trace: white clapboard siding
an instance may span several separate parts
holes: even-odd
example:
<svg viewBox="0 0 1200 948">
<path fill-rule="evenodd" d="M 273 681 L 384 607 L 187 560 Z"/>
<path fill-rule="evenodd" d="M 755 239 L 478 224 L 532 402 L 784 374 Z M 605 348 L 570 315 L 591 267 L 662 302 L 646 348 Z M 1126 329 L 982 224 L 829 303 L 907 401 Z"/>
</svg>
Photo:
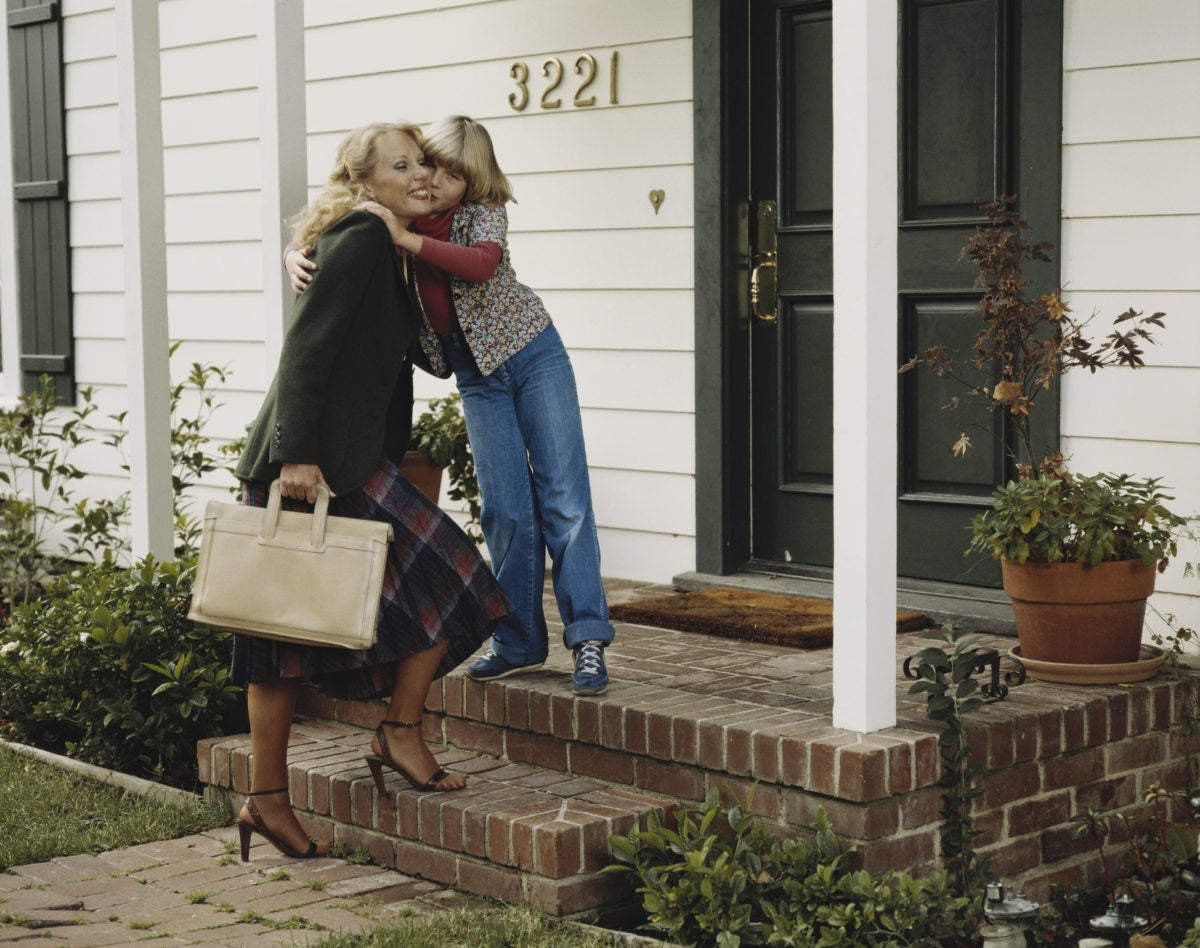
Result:
<svg viewBox="0 0 1200 948">
<path fill-rule="evenodd" d="M 478 4 L 479 0 L 407 0 L 392 0 L 305 0 L 306 25 L 311 27 L 324 24 L 348 22 L 394 16 L 397 12 L 412 13 L 424 10 L 439 9 Z"/>
<path fill-rule="evenodd" d="M 477 54 L 464 48 L 461 60 L 439 65 L 415 65 L 406 50 L 398 51 L 385 71 L 362 73 L 355 70 L 308 83 L 309 132 L 335 132 L 372 121 L 405 119 L 424 122 L 449 114 L 467 114 L 487 123 L 504 118 L 531 118 L 575 112 L 619 111 L 632 107 L 691 100 L 690 39 L 673 38 L 608 48 L 588 47 L 546 53 L 524 59 L 505 53 L 502 47 L 484 45 Z M 562 71 L 562 78 L 551 91 L 552 77 L 543 77 L 543 68 Z M 512 70 L 525 70 L 530 77 L 518 85 Z M 543 100 L 560 102 L 554 109 L 541 107 Z M 545 66 L 550 59 L 557 59 L 560 66 Z M 615 96 L 613 71 L 614 51 L 616 55 Z M 582 60 L 590 55 L 595 67 Z M 357 28 L 369 31 L 371 23 Z"/>
<path fill-rule="evenodd" d="M 1130 142 L 1113 142 L 1071 145 L 1063 149 L 1063 204 L 1073 210 L 1073 217 L 1109 216 L 1200 215 L 1200 175 L 1195 173 L 1200 166 L 1200 136 L 1191 138 Z M 1193 106 L 1200 112 L 1200 100 Z"/>
<path fill-rule="evenodd" d="M 1094 337 L 1103 337 L 1113 328 L 1112 319 L 1132 308 L 1143 315 L 1164 312 L 1165 329 L 1152 329 L 1156 343 L 1143 346 L 1146 365 L 1154 367 L 1181 367 L 1200 368 L 1200 300 L 1194 292 L 1184 291 L 1166 292 L 1142 290 L 1082 291 L 1068 285 L 1063 295 L 1076 318 L 1085 319 L 1095 313 L 1092 329 Z"/>
<path fill-rule="evenodd" d="M 590 466 L 607 468 L 694 475 L 694 418 L 689 414 L 631 410 L 627 411 L 582 409 L 584 432 Z"/>
<path fill-rule="evenodd" d="M 449 113 L 468 113 L 487 123 L 520 202 L 510 206 L 510 248 L 519 277 L 543 296 L 570 350 L 579 386 L 603 546 L 622 576 L 664 581 L 694 565 L 694 358 L 691 4 L 685 0 L 597 0 L 565 4 L 560 1 L 306 0 L 308 183 L 319 190 L 344 131 L 366 121 L 407 119 L 426 123 Z M 163 0 L 159 2 L 169 333 L 181 346 L 172 359 L 172 379 L 185 378 L 192 362 L 224 365 L 231 373 L 221 392 L 222 407 L 207 429 L 215 439 L 236 439 L 256 412 L 273 367 L 264 366 L 259 76 L 255 23 L 242 0 Z M 119 119 L 113 0 L 68 0 L 65 6 L 66 88 L 77 367 L 80 383 L 95 386 L 97 404 L 119 413 L 126 401 Z M 453 383 L 417 373 L 418 412 L 429 398 L 453 391 Z M 509 102 L 519 90 L 511 70 L 518 60 L 528 68 L 528 103 L 520 111 Z M 550 93 L 540 70 L 552 57 L 563 64 L 562 83 Z M 88 464 L 117 485 L 125 477 L 98 453 Z M 596 76 L 586 88 L 575 66 L 584 53 L 595 58 Z M 666 197 L 657 211 L 648 196 L 659 189 Z M 561 100 L 558 108 L 543 108 L 543 95 Z M 211 496 L 224 474 L 199 491 Z M 613 52 L 618 59 L 613 103 Z"/>
<path fill-rule="evenodd" d="M 1064 14 L 1064 68 L 1070 70 L 1192 59 L 1197 56 L 1197 38 L 1200 34 L 1200 5 L 1193 0 L 1085 0 L 1066 3 Z"/>
<path fill-rule="evenodd" d="M 1062 400 L 1062 428 L 1071 435 L 1119 438 L 1137 441 L 1200 442 L 1200 411 L 1196 410 L 1197 402 L 1179 398 L 1190 387 L 1194 394 L 1200 380 L 1200 372 L 1195 369 L 1148 367 L 1136 371 L 1113 367 L 1096 374 L 1083 372 L 1067 377 L 1071 387 Z"/>
<path fill-rule="evenodd" d="M 665 412 L 692 413 L 694 409 L 693 374 L 693 360 L 690 353 L 605 350 L 576 350 L 570 353 L 581 405 L 590 408 L 638 410 L 648 408 Z"/>
<path fill-rule="evenodd" d="M 1104 141 L 1129 141 L 1194 137 L 1200 133 L 1200 109 L 1195 107 L 1200 98 L 1200 61 L 1193 56 L 1187 60 L 1108 68 L 1095 68 L 1064 74 L 1063 142 L 1067 144 Z"/>
<path fill-rule="evenodd" d="M 1176 290 L 1200 291 L 1200 214 L 1163 217 L 1123 217 L 1079 219 L 1065 216 L 1062 225 L 1062 279 L 1067 286 L 1077 290 L 1146 291 Z"/>
<path fill-rule="evenodd" d="M 693 532 L 694 510 L 689 500 L 694 492 L 691 476 L 597 468 L 592 468 L 591 485 L 597 519 L 610 527 L 627 530 L 679 535 Z"/>
<path fill-rule="evenodd" d="M 513 0 L 503 3 L 487 3 L 448 9 L 431 9 L 406 15 L 380 16 L 370 20 L 314 26 L 307 29 L 306 68 L 310 80 L 352 74 L 393 72 L 401 62 L 409 70 L 496 56 L 506 50 L 512 57 L 533 59 L 567 52 L 590 50 L 658 39 L 688 37 L 691 33 L 691 3 L 686 0 L 656 0 L 650 17 L 644 0 L 612 0 L 564 3 L 560 0 Z"/>
<path fill-rule="evenodd" d="M 1200 512 L 1200 320 L 1200 187 L 1194 170 L 1200 162 L 1200 5 L 1192 0 L 1067 0 L 1065 8 L 1063 158 L 1062 280 L 1075 317 L 1100 312 L 1092 328 L 1098 338 L 1107 332 L 1112 317 L 1128 309 L 1166 312 L 1166 328 L 1154 332 L 1160 344 L 1146 347 L 1146 367 L 1136 371 L 1108 369 L 1096 375 L 1073 372 L 1062 381 L 1061 421 L 1064 449 L 1075 471 L 1106 470 L 1161 477 L 1177 498 L 1168 506 L 1184 516 Z M 1195 628 L 1200 622 L 1200 593 L 1194 578 L 1184 578 L 1181 563 L 1200 558 L 1197 550 L 1189 547 L 1159 580 L 1152 605 Z"/>
<path fill-rule="evenodd" d="M 542 293 L 542 298 L 568 348 L 593 349 L 629 349 L 691 352 L 694 348 L 694 298 L 691 290 L 653 289 L 591 289 L 587 290 L 548 290 Z"/>
<path fill-rule="evenodd" d="M 168 194 L 199 193 L 218 193 L 223 191 L 258 190 L 260 181 L 259 145 L 257 141 L 244 141 L 174 147 L 164 150 L 164 167 L 165 189 Z"/>
</svg>

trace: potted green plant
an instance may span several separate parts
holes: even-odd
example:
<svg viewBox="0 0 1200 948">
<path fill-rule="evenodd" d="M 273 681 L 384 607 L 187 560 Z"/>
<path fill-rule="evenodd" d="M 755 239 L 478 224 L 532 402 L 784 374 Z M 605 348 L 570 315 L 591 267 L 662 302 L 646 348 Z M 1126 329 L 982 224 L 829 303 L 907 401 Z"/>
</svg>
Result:
<svg viewBox="0 0 1200 948">
<path fill-rule="evenodd" d="M 966 394 L 943 407 L 952 411 L 967 401 L 990 411 L 989 434 L 1002 444 L 1013 478 L 994 492 L 992 505 L 973 520 L 971 548 L 1000 560 L 1005 590 L 1012 599 L 1023 659 L 1107 665 L 1138 660 L 1145 600 L 1153 589 L 1155 570 L 1164 567 L 1185 521 L 1162 506 L 1167 497 L 1156 478 L 1139 480 L 1124 474 L 1073 475 L 1057 445 L 1037 445 L 1033 420 L 1037 401 L 1067 370 L 1143 366 L 1143 345 L 1153 342 L 1152 330 L 1164 325 L 1161 311 L 1145 316 L 1131 308 L 1114 319 L 1111 331 L 1098 343 L 1088 336 L 1096 313 L 1077 321 L 1058 290 L 1034 296 L 1022 269 L 1028 262 L 1049 261 L 1051 245 L 1027 240 L 1028 223 L 1018 217 L 1009 196 L 983 208 L 989 220 L 968 241 L 961 255 L 975 266 L 982 294 L 975 311 L 982 323 L 970 352 L 962 355 L 940 345 L 930 347 L 901 366 L 902 373 L 924 364 L 931 372 L 961 384 Z M 1122 610 L 1136 630 L 1112 651 L 1073 641 L 1073 632 L 1083 633 L 1096 622 L 1090 612 L 1075 626 L 1072 616 L 1076 611 L 1106 601 L 1118 575 L 1129 578 L 1134 591 L 1121 593 Z M 1052 603 L 1052 619 L 1031 619 L 1032 603 Z M 951 449 L 961 457 L 972 447 L 965 429 Z M 1032 621 L 1046 632 L 1040 641 L 1028 641 Z"/>
<path fill-rule="evenodd" d="M 1123 474 L 1058 475 L 1014 480 L 994 491 L 992 505 L 973 520 L 971 548 L 1001 561 L 1004 589 L 1012 601 L 1023 659 L 1043 662 L 1111 665 L 1137 662 L 1140 653 L 1146 601 L 1154 589 L 1155 577 L 1177 551 L 1177 536 L 1188 520 L 1168 510 L 1164 502 L 1173 499 L 1163 492 L 1158 478 L 1138 479 Z M 1081 648 L 1079 636 L 1086 636 L 1086 646 Z"/>
<path fill-rule="evenodd" d="M 451 393 L 442 397 L 431 399 L 425 411 L 413 420 L 409 449 L 401 467 L 402 472 L 436 504 L 439 499 L 443 471 L 447 474 L 449 485 L 447 495 L 450 500 L 466 502 L 469 518 L 464 527 L 469 536 L 477 542 L 483 539 L 480 524 L 481 504 L 480 493 L 459 394 Z"/>
</svg>

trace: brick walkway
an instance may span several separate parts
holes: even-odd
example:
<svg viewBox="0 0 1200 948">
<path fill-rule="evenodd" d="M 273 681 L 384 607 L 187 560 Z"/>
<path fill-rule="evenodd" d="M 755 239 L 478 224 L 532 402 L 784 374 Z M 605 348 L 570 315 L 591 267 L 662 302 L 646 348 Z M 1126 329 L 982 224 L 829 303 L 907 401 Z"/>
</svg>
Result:
<svg viewBox="0 0 1200 948">
<path fill-rule="evenodd" d="M 330 931 L 360 932 L 392 919 L 462 906 L 485 907 L 488 903 L 433 883 L 372 865 L 354 865 L 339 859 L 294 860 L 282 857 L 256 835 L 249 864 L 238 858 L 236 826 L 175 840 L 151 843 L 93 856 L 77 855 L 13 869 L 0 876 L 0 945 L 28 941 L 85 946 L 125 945 L 151 939 L 157 944 L 312 945 Z"/>
</svg>

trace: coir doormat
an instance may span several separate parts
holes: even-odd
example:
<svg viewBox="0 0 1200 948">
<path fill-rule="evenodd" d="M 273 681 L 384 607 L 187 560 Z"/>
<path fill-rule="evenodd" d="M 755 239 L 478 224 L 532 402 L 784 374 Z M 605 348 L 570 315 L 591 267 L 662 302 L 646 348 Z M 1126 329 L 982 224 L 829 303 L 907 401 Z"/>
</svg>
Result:
<svg viewBox="0 0 1200 948">
<path fill-rule="evenodd" d="M 832 602 L 731 588 L 714 587 L 708 589 L 613 605 L 609 613 L 614 620 L 682 631 L 695 632 L 728 638 L 808 649 L 831 647 L 833 638 Z M 897 633 L 916 631 L 931 624 L 925 615 L 900 609 L 897 613 Z"/>
</svg>

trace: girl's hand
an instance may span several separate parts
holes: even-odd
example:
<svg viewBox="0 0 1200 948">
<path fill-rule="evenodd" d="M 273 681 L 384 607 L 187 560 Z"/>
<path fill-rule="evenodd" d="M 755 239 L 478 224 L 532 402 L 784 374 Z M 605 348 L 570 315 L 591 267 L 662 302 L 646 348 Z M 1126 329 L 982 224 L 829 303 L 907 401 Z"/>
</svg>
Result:
<svg viewBox="0 0 1200 948">
<path fill-rule="evenodd" d="M 303 248 L 290 250 L 285 254 L 284 265 L 294 291 L 298 296 L 306 288 L 313 278 L 313 273 L 317 268 L 317 264 L 309 258 L 313 247 L 307 246 Z"/>
<path fill-rule="evenodd" d="M 328 487 L 318 466 L 314 464 L 303 464 L 283 463 L 281 468 L 279 477 L 282 497 L 303 500 L 310 504 L 315 504 L 317 499 L 317 487 L 319 483 Z M 336 496 L 329 490 L 330 497 Z"/>
<path fill-rule="evenodd" d="M 399 221 L 390 209 L 374 201 L 367 201 L 356 205 L 356 209 L 366 211 L 380 218 L 387 226 L 393 243 L 401 249 L 413 254 L 419 252 L 421 244 L 421 238 L 401 225 Z"/>
</svg>

